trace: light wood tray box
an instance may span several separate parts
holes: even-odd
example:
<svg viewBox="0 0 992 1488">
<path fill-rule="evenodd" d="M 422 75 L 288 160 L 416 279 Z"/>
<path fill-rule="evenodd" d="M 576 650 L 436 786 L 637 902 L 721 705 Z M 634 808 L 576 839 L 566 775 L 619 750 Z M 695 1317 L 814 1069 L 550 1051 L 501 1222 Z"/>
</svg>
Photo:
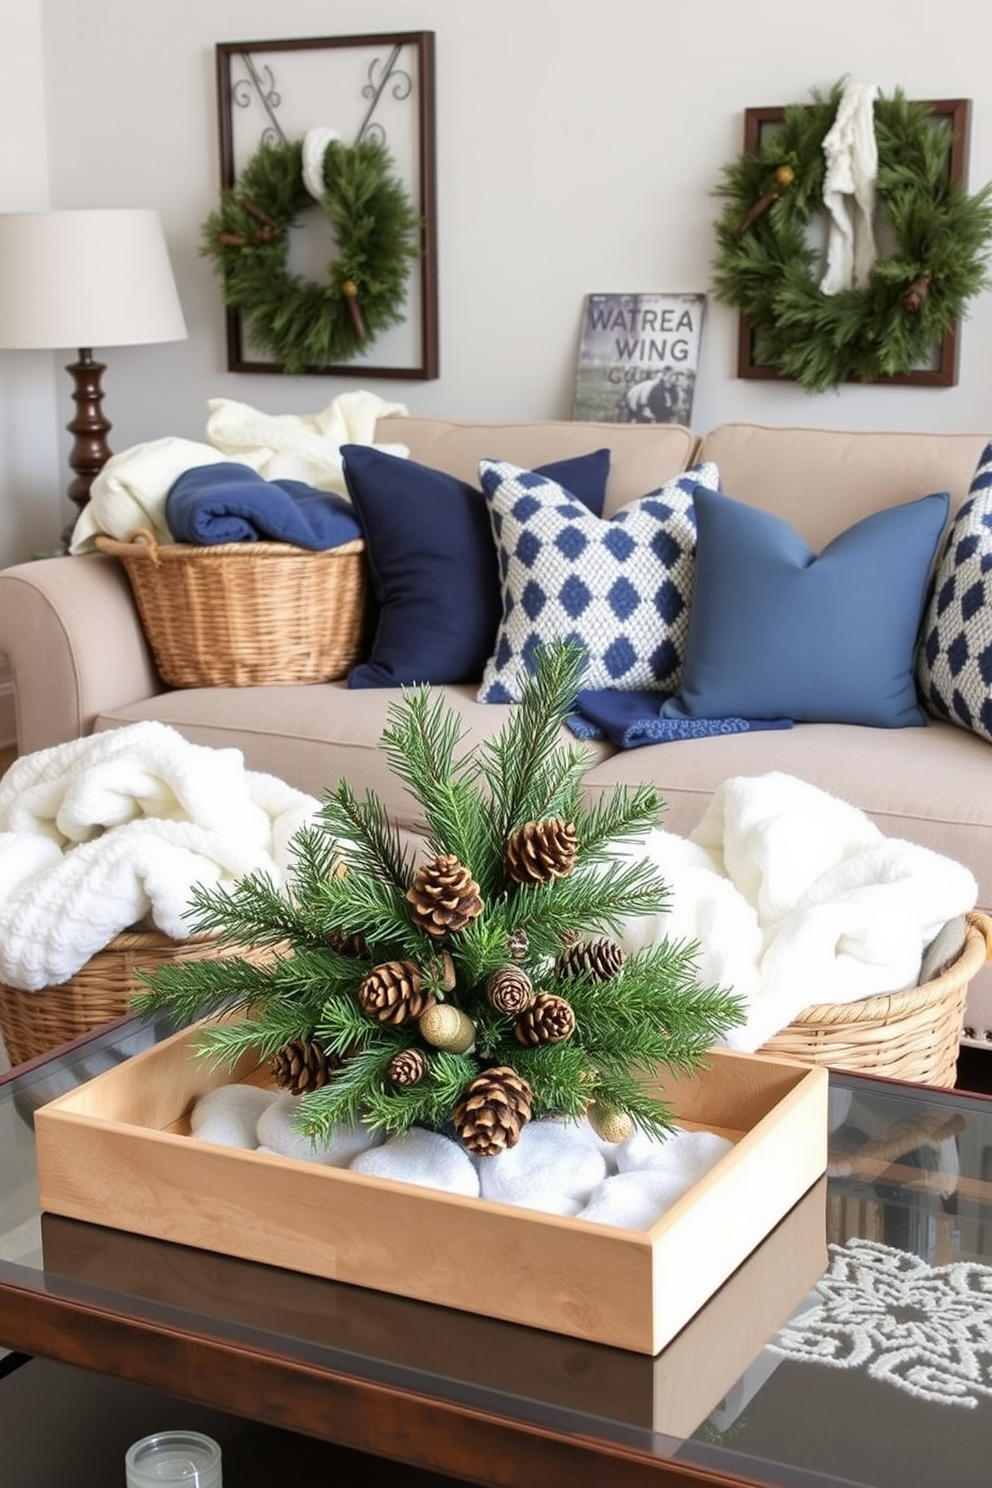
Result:
<svg viewBox="0 0 992 1488">
<path fill-rule="evenodd" d="M 42 1210 L 650 1354 L 666 1346 L 826 1169 L 828 1076 L 823 1068 L 713 1050 L 706 1069 L 657 1086 L 684 1125 L 718 1131 L 734 1139 L 734 1149 L 647 1231 L 624 1230 L 190 1139 L 187 1114 L 202 1093 L 233 1080 L 266 1080 L 249 1062 L 233 1071 L 207 1069 L 190 1051 L 195 1032 L 187 1029 L 39 1109 L 35 1117 Z"/>
<path fill-rule="evenodd" d="M 715 1412 L 726 1415 L 747 1392 L 750 1369 L 765 1370 L 764 1347 L 810 1293 L 827 1268 L 826 1177 L 821 1177 L 666 1347 L 654 1357 L 419 1301 L 223 1255 L 48 1214 L 42 1217 L 42 1241 L 46 1270 L 199 1314 L 209 1330 L 215 1316 L 251 1328 L 359 1353 L 401 1370 L 460 1380 L 472 1388 L 525 1397 L 541 1404 L 597 1415 L 684 1440 Z"/>
</svg>

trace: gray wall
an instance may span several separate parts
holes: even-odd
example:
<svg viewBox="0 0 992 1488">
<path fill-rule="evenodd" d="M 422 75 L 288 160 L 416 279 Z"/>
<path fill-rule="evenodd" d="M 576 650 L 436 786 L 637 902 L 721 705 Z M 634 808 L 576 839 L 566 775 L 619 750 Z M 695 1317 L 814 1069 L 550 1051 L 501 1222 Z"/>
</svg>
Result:
<svg viewBox="0 0 992 1488">
<path fill-rule="evenodd" d="M 191 334 L 184 344 L 107 351 L 106 404 L 115 449 L 170 433 L 202 438 L 208 397 L 230 396 L 272 412 L 314 412 L 348 387 L 365 385 L 417 412 L 484 418 L 568 416 L 583 295 L 598 290 L 706 291 L 717 205 L 711 193 L 722 165 L 740 149 L 744 107 L 801 100 L 845 75 L 917 98 L 972 98 L 971 189 L 992 177 L 992 110 L 985 50 L 986 0 L 956 0 L 939 8 L 923 0 L 841 0 L 815 13 L 791 0 L 700 0 L 680 7 L 649 0 L 504 0 L 497 6 L 458 0 L 180 0 L 168 5 L 150 0 L 0 0 L 0 39 L 5 43 L 4 154 L 0 161 L 0 208 L 151 205 L 162 212 Z M 214 204 L 219 180 L 213 44 L 270 37 L 341 35 L 401 29 L 436 31 L 441 342 L 441 377 L 429 383 L 227 374 L 217 279 L 198 251 L 200 223 Z M 735 314 L 709 303 L 693 421 L 700 427 L 735 419 L 850 427 L 981 429 L 991 423 L 988 370 L 992 364 L 992 301 L 987 293 L 975 305 L 963 333 L 960 384 L 954 389 L 849 388 L 814 399 L 793 386 L 736 379 Z M 56 534 L 70 509 L 62 494 L 70 409 L 63 355 L 0 353 L 0 562 L 16 561 Z"/>
</svg>

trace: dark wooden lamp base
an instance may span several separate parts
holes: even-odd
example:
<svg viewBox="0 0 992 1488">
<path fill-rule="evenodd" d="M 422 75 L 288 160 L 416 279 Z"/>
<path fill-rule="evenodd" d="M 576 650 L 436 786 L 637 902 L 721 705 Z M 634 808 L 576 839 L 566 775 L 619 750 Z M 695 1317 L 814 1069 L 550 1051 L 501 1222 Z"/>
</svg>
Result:
<svg viewBox="0 0 992 1488">
<path fill-rule="evenodd" d="M 76 476 L 68 488 L 68 496 L 81 511 L 89 501 L 92 482 L 112 454 L 106 437 L 112 426 L 102 413 L 103 391 L 100 382 L 106 365 L 94 361 L 91 349 L 79 349 L 78 360 L 66 367 L 74 383 L 72 396 L 76 406 L 76 414 L 66 428 L 75 436 L 68 463 Z"/>
</svg>

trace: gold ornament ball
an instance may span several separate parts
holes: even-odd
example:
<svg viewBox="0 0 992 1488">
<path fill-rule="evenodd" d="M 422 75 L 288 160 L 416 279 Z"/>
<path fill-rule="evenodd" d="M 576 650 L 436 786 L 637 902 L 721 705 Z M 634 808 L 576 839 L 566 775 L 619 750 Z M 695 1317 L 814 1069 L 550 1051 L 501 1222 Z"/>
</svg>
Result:
<svg viewBox="0 0 992 1488">
<path fill-rule="evenodd" d="M 476 1032 L 475 1025 L 471 1018 L 450 1003 L 436 1003 L 425 1011 L 418 1020 L 418 1027 L 423 1038 L 434 1047 L 453 1053 L 467 1053 L 474 1047 Z"/>
<path fill-rule="evenodd" d="M 780 186 L 787 186 L 792 184 L 795 178 L 795 173 L 792 167 L 786 165 L 782 165 L 775 171 L 775 181 Z"/>
<path fill-rule="evenodd" d="M 627 1113 L 594 1101 L 587 1110 L 587 1116 L 593 1129 L 602 1140 L 615 1144 L 620 1143 L 630 1136 L 633 1130 L 633 1120 Z"/>
</svg>

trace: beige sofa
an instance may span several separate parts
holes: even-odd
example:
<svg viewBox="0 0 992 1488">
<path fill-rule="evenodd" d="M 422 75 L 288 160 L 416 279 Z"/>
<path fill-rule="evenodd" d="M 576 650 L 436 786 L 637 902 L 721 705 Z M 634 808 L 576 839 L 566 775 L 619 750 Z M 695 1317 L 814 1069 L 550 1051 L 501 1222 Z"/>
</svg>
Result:
<svg viewBox="0 0 992 1488">
<path fill-rule="evenodd" d="M 241 748 L 249 768 L 271 772 L 317 795 L 345 776 L 356 789 L 373 786 L 403 829 L 418 829 L 411 801 L 388 773 L 378 743 L 393 691 L 348 690 L 345 682 L 242 689 L 167 690 L 156 673 L 123 570 L 115 558 L 96 555 L 35 561 L 0 572 L 0 647 L 14 672 L 19 750 L 32 752 L 86 733 L 144 719 L 162 720 L 197 742 Z M 966 434 L 850 432 L 728 424 L 701 436 L 680 427 L 569 423 L 477 424 L 392 416 L 379 422 L 377 440 L 407 444 L 413 459 L 475 482 L 480 458 L 502 458 L 528 468 L 609 444 L 613 453 L 605 514 L 645 494 L 696 461 L 716 461 L 725 493 L 786 518 L 816 550 L 866 514 L 939 490 L 950 491 L 953 512 L 965 496 L 987 436 Z M 667 802 L 666 827 L 688 833 L 716 787 L 728 776 L 783 771 L 806 779 L 864 809 L 887 835 L 913 840 L 969 865 L 980 886 L 978 906 L 992 913 L 992 745 L 961 728 L 932 720 L 928 726 L 891 729 L 805 722 L 791 729 L 689 740 L 623 752 L 598 741 L 590 746 L 589 789 L 650 778 Z M 447 688 L 471 740 L 500 726 L 506 707 L 477 703 L 473 684 Z M 968 1043 L 992 1044 L 992 976 L 990 967 L 972 985 L 964 1034 Z"/>
</svg>

